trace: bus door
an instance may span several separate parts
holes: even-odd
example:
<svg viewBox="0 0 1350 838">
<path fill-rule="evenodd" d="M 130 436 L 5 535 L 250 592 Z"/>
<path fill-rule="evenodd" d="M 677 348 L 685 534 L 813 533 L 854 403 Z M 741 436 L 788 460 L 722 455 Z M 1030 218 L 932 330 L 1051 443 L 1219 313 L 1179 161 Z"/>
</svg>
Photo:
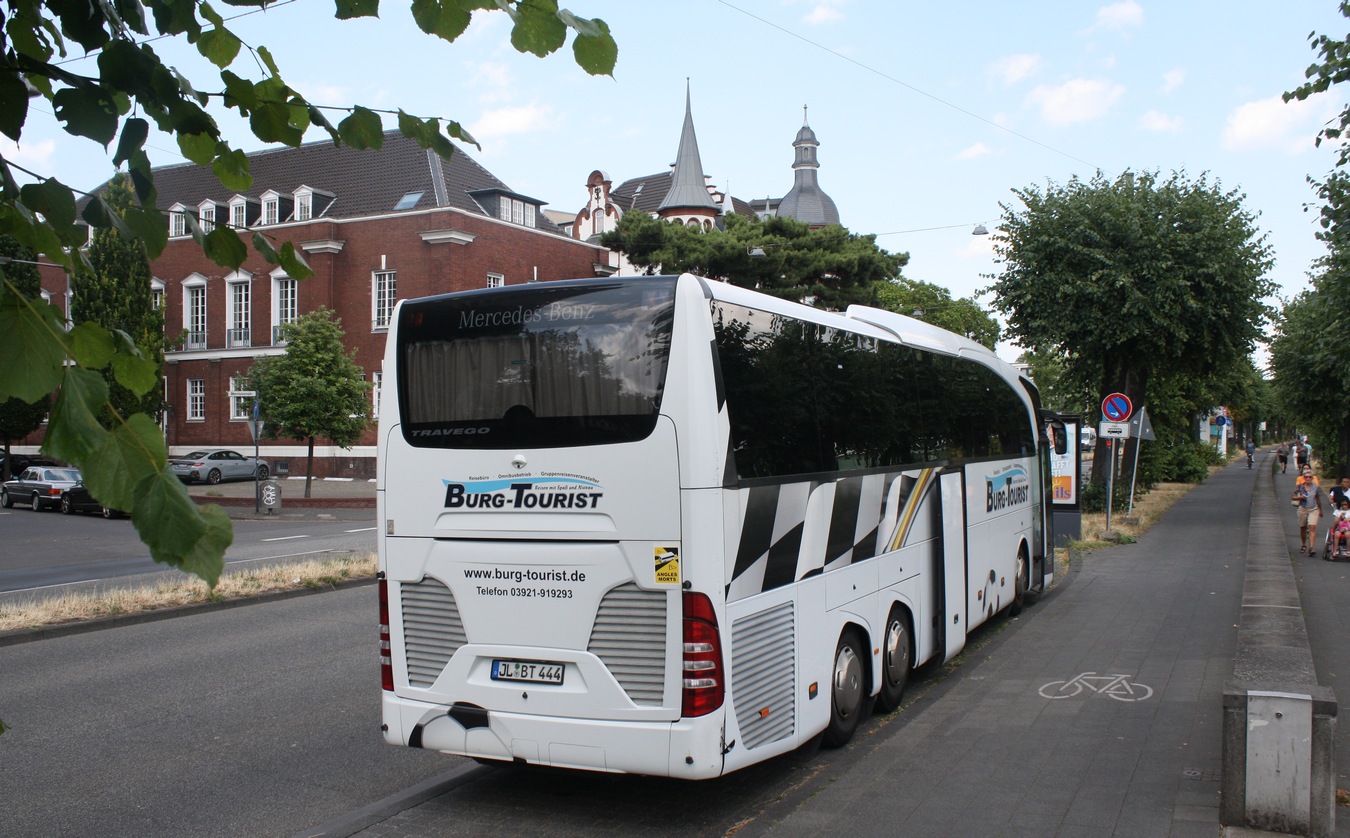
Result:
<svg viewBox="0 0 1350 838">
<path fill-rule="evenodd" d="M 958 469 L 941 474 L 939 478 L 939 490 L 941 502 L 942 539 L 937 561 L 938 571 L 935 582 L 937 598 L 937 649 L 941 652 L 944 663 L 955 657 L 964 647 L 969 622 L 967 614 L 968 569 L 967 564 L 967 532 L 964 499 L 963 470 Z"/>
</svg>

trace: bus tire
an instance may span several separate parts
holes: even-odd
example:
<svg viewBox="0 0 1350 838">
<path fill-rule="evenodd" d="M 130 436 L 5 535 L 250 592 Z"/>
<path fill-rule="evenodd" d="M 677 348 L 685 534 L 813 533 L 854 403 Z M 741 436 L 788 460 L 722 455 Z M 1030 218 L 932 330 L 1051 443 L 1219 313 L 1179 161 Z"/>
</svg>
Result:
<svg viewBox="0 0 1350 838">
<path fill-rule="evenodd" d="M 1016 565 L 1014 595 L 1009 611 L 1010 615 L 1015 616 L 1019 615 L 1025 608 L 1029 583 L 1029 559 L 1025 549 L 1019 551 Z"/>
<path fill-rule="evenodd" d="M 881 668 L 881 687 L 876 700 L 877 707 L 884 712 L 892 712 L 899 709 L 912 661 L 911 652 L 909 624 L 905 610 L 898 604 L 892 606 L 886 625 L 882 647 Z"/>
<path fill-rule="evenodd" d="M 840 636 L 833 661 L 830 684 L 831 703 L 830 720 L 824 734 L 823 743 L 827 748 L 838 748 L 848 743 L 856 730 L 865 707 L 866 682 L 863 646 L 855 629 L 847 628 Z"/>
</svg>

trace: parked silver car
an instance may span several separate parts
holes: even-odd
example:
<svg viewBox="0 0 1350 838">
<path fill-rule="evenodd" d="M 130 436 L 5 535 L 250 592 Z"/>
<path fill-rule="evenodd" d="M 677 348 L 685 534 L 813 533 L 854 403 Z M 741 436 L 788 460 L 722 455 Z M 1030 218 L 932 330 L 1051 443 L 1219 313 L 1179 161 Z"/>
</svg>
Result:
<svg viewBox="0 0 1350 838">
<path fill-rule="evenodd" d="M 50 466 L 34 466 L 27 469 L 17 478 L 3 483 L 0 487 L 0 507 L 9 508 L 17 504 L 30 506 L 35 512 L 48 508 L 60 508 L 62 493 L 82 482 L 80 470 L 74 468 Z"/>
<path fill-rule="evenodd" d="M 251 479 L 266 479 L 270 473 L 269 464 L 264 460 L 252 457 L 245 457 L 236 451 L 225 449 L 207 449 L 192 452 L 184 456 L 169 459 L 171 470 L 181 480 L 187 483 L 202 481 L 216 484 L 226 480 Z"/>
</svg>

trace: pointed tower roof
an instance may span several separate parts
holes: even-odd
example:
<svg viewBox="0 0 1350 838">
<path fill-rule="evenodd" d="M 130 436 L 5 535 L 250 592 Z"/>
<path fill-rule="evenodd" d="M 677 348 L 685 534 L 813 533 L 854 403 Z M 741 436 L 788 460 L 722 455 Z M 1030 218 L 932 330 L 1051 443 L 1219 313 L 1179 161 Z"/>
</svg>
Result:
<svg viewBox="0 0 1350 838">
<path fill-rule="evenodd" d="M 708 192 L 700 157 L 692 117 L 690 91 L 687 83 L 685 116 L 674 168 L 671 174 L 671 186 L 657 211 L 691 208 L 704 208 L 716 212 L 717 206 Z"/>
<path fill-rule="evenodd" d="M 819 143 L 807 120 L 807 113 L 804 105 L 804 122 L 794 141 L 795 159 L 793 166 L 794 183 L 789 193 L 782 198 L 777 211 L 778 216 L 790 217 L 816 227 L 840 223 L 840 217 L 834 201 L 820 189 L 817 180 L 818 162 L 815 155 Z"/>
</svg>

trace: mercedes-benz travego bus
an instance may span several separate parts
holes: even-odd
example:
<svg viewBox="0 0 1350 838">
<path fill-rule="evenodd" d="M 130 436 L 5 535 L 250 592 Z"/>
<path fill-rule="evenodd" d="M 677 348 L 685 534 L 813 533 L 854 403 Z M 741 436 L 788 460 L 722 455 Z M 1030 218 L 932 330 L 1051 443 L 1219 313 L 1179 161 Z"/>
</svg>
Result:
<svg viewBox="0 0 1350 838">
<path fill-rule="evenodd" d="M 396 390 L 380 404 L 378 486 L 383 728 L 387 742 L 484 760 L 687 778 L 712 778 L 799 747 L 817 736 L 836 746 L 848 741 L 864 713 L 897 707 L 912 666 L 957 655 L 971 630 L 1051 580 L 1048 486 L 1050 440 L 1065 438 L 1053 417 L 1043 420 L 1033 384 L 980 345 L 916 320 L 864 306 L 830 313 L 688 274 L 532 283 L 400 302 L 390 328 L 383 371 Z"/>
</svg>

